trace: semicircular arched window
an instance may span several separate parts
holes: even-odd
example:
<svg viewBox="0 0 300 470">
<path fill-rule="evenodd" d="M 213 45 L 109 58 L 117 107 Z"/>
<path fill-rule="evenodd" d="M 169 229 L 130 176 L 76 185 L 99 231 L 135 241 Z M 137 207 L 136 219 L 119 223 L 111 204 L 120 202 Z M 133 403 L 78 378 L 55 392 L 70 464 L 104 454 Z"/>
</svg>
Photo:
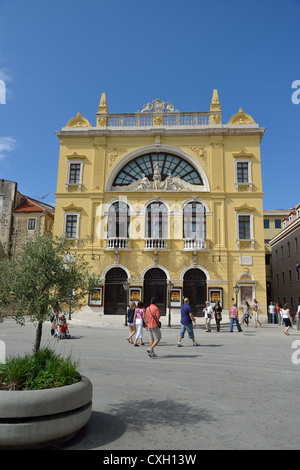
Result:
<svg viewBox="0 0 300 470">
<path fill-rule="evenodd" d="M 114 179 L 113 186 L 126 186 L 140 179 L 144 173 L 151 181 L 154 171 L 154 165 L 157 161 L 158 163 L 162 181 L 164 181 L 171 172 L 173 178 L 177 177 L 191 184 L 199 185 L 203 185 L 202 179 L 197 170 L 186 160 L 181 157 L 167 153 L 149 153 L 137 157 L 130 161 L 122 168 Z"/>
</svg>

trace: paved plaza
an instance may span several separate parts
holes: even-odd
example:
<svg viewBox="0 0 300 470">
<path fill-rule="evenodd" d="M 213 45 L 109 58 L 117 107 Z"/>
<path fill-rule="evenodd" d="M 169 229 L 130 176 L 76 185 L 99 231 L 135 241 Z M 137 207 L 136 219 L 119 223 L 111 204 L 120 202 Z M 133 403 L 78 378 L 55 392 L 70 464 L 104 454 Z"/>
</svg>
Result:
<svg viewBox="0 0 300 470">
<path fill-rule="evenodd" d="M 88 425 L 74 438 L 60 447 L 61 450 L 163 450 L 268 449 L 272 450 L 299 449 L 299 416 L 300 332 L 294 327 L 287 337 L 283 332 L 284 326 L 264 324 L 262 328 L 244 327 L 242 332 L 229 332 L 228 323 L 223 322 L 221 331 L 206 332 L 203 324 L 196 328 L 195 332 L 199 347 L 193 347 L 189 338 L 184 338 L 182 348 L 176 347 L 180 326 L 162 327 L 162 340 L 156 349 L 158 358 L 151 358 L 147 356 L 148 334 L 144 329 L 146 346 L 134 347 L 127 342 L 128 328 L 122 325 L 110 327 L 95 326 L 88 322 L 72 320 L 70 324 L 71 339 L 56 341 L 50 334 L 50 323 L 44 323 L 42 345 L 52 345 L 57 352 L 65 355 L 71 352 L 74 359 L 79 361 L 80 372 L 93 382 L 93 413 Z M 34 326 L 29 322 L 23 327 L 16 324 L 10 317 L 0 324 L 0 339 L 5 342 L 7 356 L 21 354 L 32 350 L 35 334 Z"/>
</svg>

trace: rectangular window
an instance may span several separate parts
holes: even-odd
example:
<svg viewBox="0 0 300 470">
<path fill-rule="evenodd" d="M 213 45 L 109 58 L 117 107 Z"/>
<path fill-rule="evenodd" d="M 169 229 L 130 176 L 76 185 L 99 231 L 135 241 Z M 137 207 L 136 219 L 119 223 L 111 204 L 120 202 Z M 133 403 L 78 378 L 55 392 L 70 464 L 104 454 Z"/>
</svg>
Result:
<svg viewBox="0 0 300 470">
<path fill-rule="evenodd" d="M 269 228 L 269 219 L 264 219 L 264 228 L 267 229 Z"/>
<path fill-rule="evenodd" d="M 279 275 L 277 272 L 276 277 L 276 284 L 279 285 Z"/>
<path fill-rule="evenodd" d="M 292 282 L 292 272 L 293 271 L 289 270 L 289 282 Z"/>
<path fill-rule="evenodd" d="M 237 162 L 237 182 L 240 183 L 248 183 L 248 161 L 247 163 L 243 162 Z"/>
<path fill-rule="evenodd" d="M 245 215 L 240 215 L 239 218 L 239 239 L 250 239 L 250 216 Z"/>
<path fill-rule="evenodd" d="M 78 215 L 67 215 L 66 220 L 66 232 L 68 237 L 71 238 L 76 238 L 77 236 Z"/>
<path fill-rule="evenodd" d="M 298 252 L 298 240 L 296 236 L 295 241 L 295 252 Z"/>
<path fill-rule="evenodd" d="M 285 274 L 286 273 L 282 272 L 282 284 L 285 284 Z"/>
<path fill-rule="evenodd" d="M 28 230 L 35 230 L 35 227 L 36 219 L 34 219 L 30 218 L 29 220 L 28 218 Z"/>
<path fill-rule="evenodd" d="M 81 164 L 79 163 L 72 163 L 70 164 L 70 168 L 69 183 L 71 184 L 75 184 L 80 183 Z"/>
<path fill-rule="evenodd" d="M 279 219 L 275 219 L 275 228 L 280 229 L 281 227 L 281 220 Z"/>
<path fill-rule="evenodd" d="M 288 255 L 289 257 L 291 253 L 290 252 L 290 242 L 287 242 L 287 249 Z"/>
</svg>

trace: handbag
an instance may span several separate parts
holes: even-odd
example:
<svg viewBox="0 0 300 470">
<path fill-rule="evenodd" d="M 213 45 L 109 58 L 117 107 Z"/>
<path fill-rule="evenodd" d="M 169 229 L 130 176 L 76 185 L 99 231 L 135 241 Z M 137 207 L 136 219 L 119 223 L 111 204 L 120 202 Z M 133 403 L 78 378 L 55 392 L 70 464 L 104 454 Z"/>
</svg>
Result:
<svg viewBox="0 0 300 470">
<path fill-rule="evenodd" d="M 150 313 L 155 320 L 157 324 L 158 328 L 161 328 L 161 322 L 156 319 L 153 315 L 151 311 L 150 307 L 149 305 L 149 309 Z"/>
</svg>

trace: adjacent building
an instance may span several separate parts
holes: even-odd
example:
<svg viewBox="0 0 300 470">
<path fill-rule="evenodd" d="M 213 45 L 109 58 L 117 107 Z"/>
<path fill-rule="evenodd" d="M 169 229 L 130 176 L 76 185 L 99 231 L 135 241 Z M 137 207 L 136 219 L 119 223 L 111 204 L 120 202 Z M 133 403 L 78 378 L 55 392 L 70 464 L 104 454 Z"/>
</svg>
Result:
<svg viewBox="0 0 300 470">
<path fill-rule="evenodd" d="M 282 221 L 282 230 L 274 237 L 269 241 L 272 251 L 272 282 L 273 300 L 282 304 L 288 303 L 292 314 L 294 315 L 300 302 L 300 240 L 300 203 L 295 208 L 291 209 Z"/>
<path fill-rule="evenodd" d="M 11 181 L 0 179 L 0 259 L 6 257 L 13 259 L 26 242 L 30 238 L 37 234 L 51 233 L 54 221 L 54 207 L 21 194 L 17 189 L 17 183 Z"/>
<path fill-rule="evenodd" d="M 272 250 L 270 244 L 270 240 L 276 236 L 282 229 L 282 223 L 284 218 L 289 214 L 289 210 L 279 209 L 275 210 L 264 210 L 264 225 L 265 249 L 266 271 L 266 278 L 267 300 L 267 304 L 270 305 L 270 301 L 274 301 L 274 296 L 272 280 L 273 275 L 272 266 Z"/>
<path fill-rule="evenodd" d="M 80 112 L 56 133 L 60 142 L 54 229 L 54 235 L 68 234 L 73 252 L 84 253 L 96 273 L 101 274 L 102 284 L 87 299 L 85 310 L 95 311 L 102 315 L 124 315 L 129 300 L 142 300 L 148 305 L 152 296 L 156 296 L 161 313 L 171 320 L 179 317 L 180 307 L 184 297 L 188 296 L 195 315 L 202 316 L 205 300 L 220 300 L 226 313 L 237 295 L 239 307 L 257 297 L 263 312 L 266 312 L 265 250 L 264 239 L 260 143 L 265 131 L 242 108 L 226 123 L 222 123 L 222 112 L 217 90 L 214 90 L 209 110 L 204 112 L 182 112 L 174 108 L 173 104 L 157 99 L 144 105 L 141 110 L 133 113 L 111 114 L 108 110 L 106 95 L 102 93 L 94 127 Z"/>
</svg>

